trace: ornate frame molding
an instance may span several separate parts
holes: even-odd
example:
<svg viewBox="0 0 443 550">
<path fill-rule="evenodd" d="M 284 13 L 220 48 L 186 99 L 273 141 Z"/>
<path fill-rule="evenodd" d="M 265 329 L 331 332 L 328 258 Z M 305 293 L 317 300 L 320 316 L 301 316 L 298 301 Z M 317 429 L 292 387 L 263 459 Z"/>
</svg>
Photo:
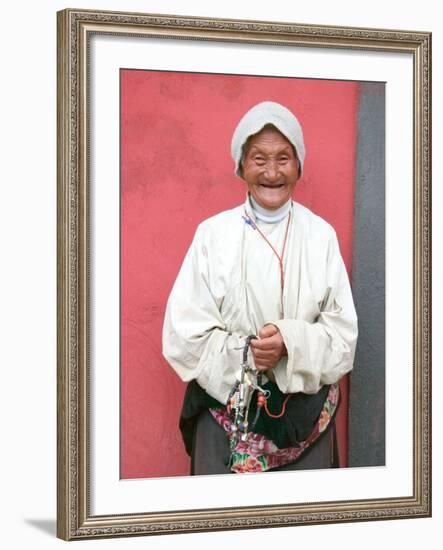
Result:
<svg viewBox="0 0 443 550">
<path fill-rule="evenodd" d="M 306 25 L 271 22 L 220 19 L 76 10 L 58 12 L 58 241 L 58 473 L 58 536 L 66 540 L 99 537 L 176 533 L 358 521 L 422 517 L 431 516 L 431 214 L 431 33 Z M 414 453 L 412 497 L 315 504 L 267 506 L 110 516 L 91 516 L 89 509 L 88 458 L 88 247 L 88 100 L 87 96 L 88 42 L 93 33 L 138 36 L 172 37 L 190 40 L 229 41 L 269 44 L 282 44 L 412 53 L 414 61 L 414 333 Z"/>
</svg>

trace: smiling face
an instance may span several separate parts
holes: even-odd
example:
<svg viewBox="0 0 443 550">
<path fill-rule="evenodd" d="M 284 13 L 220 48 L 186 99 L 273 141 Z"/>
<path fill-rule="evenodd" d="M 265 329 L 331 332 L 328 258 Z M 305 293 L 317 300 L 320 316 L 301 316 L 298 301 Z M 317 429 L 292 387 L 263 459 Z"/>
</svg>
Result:
<svg viewBox="0 0 443 550">
<path fill-rule="evenodd" d="M 299 163 L 293 145 L 274 127 L 265 127 L 258 133 L 250 137 L 246 144 L 244 158 L 242 166 L 242 175 L 248 186 L 249 191 L 257 203 L 264 208 L 271 210 L 277 209 L 283 205 L 291 198 L 293 190 L 299 177 Z"/>
</svg>

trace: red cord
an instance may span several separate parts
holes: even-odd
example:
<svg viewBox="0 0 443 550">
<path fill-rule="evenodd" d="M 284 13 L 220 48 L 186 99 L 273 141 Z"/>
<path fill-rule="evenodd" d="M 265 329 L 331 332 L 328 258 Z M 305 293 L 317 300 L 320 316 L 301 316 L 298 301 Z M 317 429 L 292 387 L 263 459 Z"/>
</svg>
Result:
<svg viewBox="0 0 443 550">
<path fill-rule="evenodd" d="M 291 396 L 291 394 L 288 394 L 284 401 L 281 412 L 277 415 L 273 415 L 271 412 L 270 414 L 267 403 L 267 400 L 265 400 L 264 405 L 265 410 L 269 417 L 276 419 L 280 418 L 284 415 L 286 407 L 286 405 L 288 401 Z"/>
<path fill-rule="evenodd" d="M 291 217 L 291 212 L 289 212 L 288 218 L 281 255 L 278 253 L 272 244 L 263 233 L 257 225 L 253 221 L 245 210 L 245 214 L 253 228 L 256 229 L 261 236 L 270 247 L 278 259 L 280 271 L 281 295 L 281 299 L 282 317 L 284 318 L 283 294 L 284 290 L 284 268 L 283 263 L 289 228 Z M 266 413 L 270 417 L 274 419 L 279 419 L 284 415 L 286 407 L 288 401 L 292 394 L 288 394 L 283 403 L 281 412 L 277 415 L 270 413 L 267 403 L 267 401 L 265 398 L 263 404 Z"/>
<path fill-rule="evenodd" d="M 257 225 L 253 221 L 245 210 L 245 214 L 249 220 L 254 229 L 256 229 L 261 236 L 270 247 L 278 259 L 280 272 L 281 294 L 281 299 L 282 317 L 284 318 L 283 294 L 284 290 L 284 268 L 283 264 L 284 256 L 287 240 L 288 233 L 291 217 L 291 212 L 289 212 L 287 225 L 286 227 L 283 245 L 281 255 L 278 253 L 272 244 L 267 238 Z"/>
</svg>

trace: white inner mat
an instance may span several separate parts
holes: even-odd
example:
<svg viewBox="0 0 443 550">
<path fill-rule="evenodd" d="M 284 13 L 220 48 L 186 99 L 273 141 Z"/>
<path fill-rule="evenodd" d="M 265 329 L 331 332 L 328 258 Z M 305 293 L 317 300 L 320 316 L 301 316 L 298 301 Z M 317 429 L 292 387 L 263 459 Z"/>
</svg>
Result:
<svg viewBox="0 0 443 550">
<path fill-rule="evenodd" d="M 149 39 L 96 35 L 93 39 L 91 58 L 92 67 L 91 182 L 92 237 L 91 302 L 92 335 L 91 356 L 91 505 L 93 514 L 114 514 L 313 502 L 406 496 L 412 494 L 412 345 L 413 323 L 412 310 L 413 160 L 413 61 L 411 55 L 313 48 L 211 43 L 187 40 Z M 226 475 L 127 480 L 119 480 L 120 437 L 119 422 L 119 99 L 119 68 L 306 77 L 311 78 L 386 81 L 386 422 L 386 466 L 382 467 L 239 475 Z"/>
</svg>

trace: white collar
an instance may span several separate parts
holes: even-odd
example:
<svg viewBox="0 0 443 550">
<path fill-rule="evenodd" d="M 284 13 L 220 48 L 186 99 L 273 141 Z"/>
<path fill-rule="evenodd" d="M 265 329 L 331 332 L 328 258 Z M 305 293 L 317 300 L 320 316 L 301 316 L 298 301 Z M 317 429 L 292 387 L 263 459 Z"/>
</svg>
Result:
<svg viewBox="0 0 443 550">
<path fill-rule="evenodd" d="M 292 200 L 290 199 L 284 204 L 280 208 L 273 210 L 266 209 L 258 204 L 254 199 L 250 193 L 249 196 L 249 200 L 254 214 L 257 219 L 266 223 L 276 223 L 282 220 L 286 217 L 290 210 L 292 205 Z"/>
</svg>

